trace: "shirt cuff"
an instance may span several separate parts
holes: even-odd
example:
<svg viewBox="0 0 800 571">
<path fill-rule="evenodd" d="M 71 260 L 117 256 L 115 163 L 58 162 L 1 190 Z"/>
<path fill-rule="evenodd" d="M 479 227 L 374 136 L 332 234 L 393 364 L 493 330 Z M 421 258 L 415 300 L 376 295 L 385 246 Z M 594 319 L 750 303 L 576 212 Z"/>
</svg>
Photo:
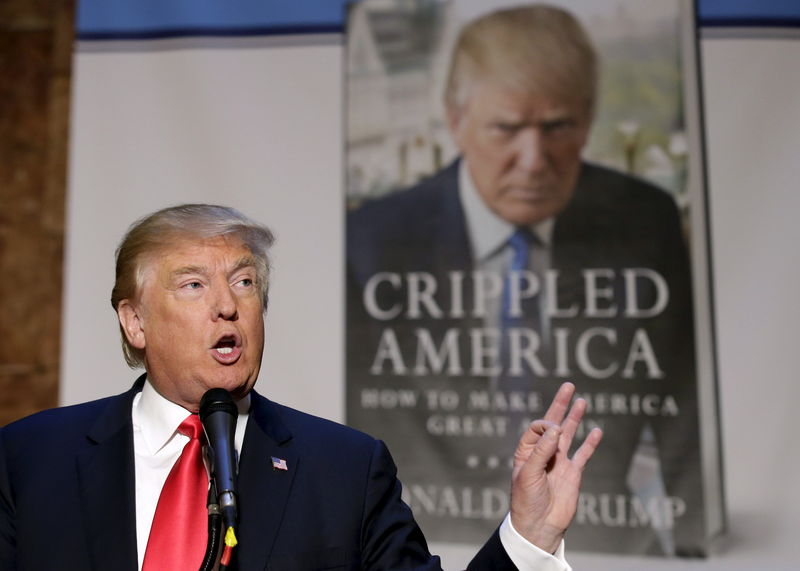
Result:
<svg viewBox="0 0 800 571">
<path fill-rule="evenodd" d="M 550 554 L 531 543 L 515 530 L 511 522 L 510 512 L 501 524 L 499 531 L 500 540 L 510 559 L 520 571 L 573 571 L 564 558 L 564 541 L 562 540 L 554 554 Z"/>
</svg>

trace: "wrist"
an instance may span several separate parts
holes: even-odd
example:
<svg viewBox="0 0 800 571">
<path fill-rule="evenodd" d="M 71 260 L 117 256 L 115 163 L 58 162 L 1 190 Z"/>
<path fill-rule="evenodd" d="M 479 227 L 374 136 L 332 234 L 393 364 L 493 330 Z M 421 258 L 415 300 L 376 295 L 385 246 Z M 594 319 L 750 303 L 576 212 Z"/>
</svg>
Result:
<svg viewBox="0 0 800 571">
<path fill-rule="evenodd" d="M 545 524 L 541 524 L 525 525 L 525 517 L 515 513 L 512 508 L 510 515 L 509 522 L 514 530 L 527 541 L 538 548 L 551 554 L 555 553 L 561 544 L 564 536 L 564 530 L 558 529 L 551 525 Z"/>
</svg>

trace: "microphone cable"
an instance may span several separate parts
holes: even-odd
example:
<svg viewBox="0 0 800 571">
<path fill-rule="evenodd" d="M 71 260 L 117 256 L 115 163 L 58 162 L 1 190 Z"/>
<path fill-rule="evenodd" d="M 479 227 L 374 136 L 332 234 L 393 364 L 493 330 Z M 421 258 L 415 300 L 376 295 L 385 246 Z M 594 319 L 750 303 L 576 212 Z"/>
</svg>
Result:
<svg viewBox="0 0 800 571">
<path fill-rule="evenodd" d="M 221 528 L 222 516 L 219 508 L 216 490 L 216 486 L 212 478 L 208 494 L 208 499 L 207 503 L 208 509 L 208 539 L 206 551 L 202 562 L 199 571 L 212 571 L 216 562 L 217 556 L 221 542 Z"/>
</svg>

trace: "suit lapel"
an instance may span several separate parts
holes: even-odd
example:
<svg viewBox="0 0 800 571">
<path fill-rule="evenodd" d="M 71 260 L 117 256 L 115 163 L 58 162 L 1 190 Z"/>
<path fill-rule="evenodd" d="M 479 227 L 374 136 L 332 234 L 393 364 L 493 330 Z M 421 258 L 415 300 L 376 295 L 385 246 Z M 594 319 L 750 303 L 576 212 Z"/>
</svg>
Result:
<svg viewBox="0 0 800 571">
<path fill-rule="evenodd" d="M 253 391 L 250 414 L 243 444 L 240 462 L 238 482 L 239 490 L 239 521 L 237 556 L 239 569 L 263 569 L 269 557 L 282 520 L 294 478 L 299 467 L 299 457 L 291 446 L 291 434 L 278 415 L 273 403 Z M 273 457 L 287 461 L 287 471 L 273 468 Z"/>
<path fill-rule="evenodd" d="M 135 476 L 131 406 L 135 394 L 141 390 L 144 377 L 141 377 L 130 391 L 113 399 L 86 435 L 90 445 L 77 456 L 79 488 L 87 543 L 93 567 L 97 569 L 135 570 L 138 564 L 137 553 L 135 507 Z M 244 439 L 239 471 L 240 521 L 237 533 L 240 544 L 235 551 L 239 569 L 264 569 L 281 523 L 293 481 L 299 466 L 299 456 L 291 448 L 291 434 L 278 415 L 273 403 L 253 391 L 250 416 Z M 273 457 L 287 461 L 287 470 L 273 469 Z"/>
<path fill-rule="evenodd" d="M 132 390 L 113 399 L 86 436 L 91 445 L 79 453 L 77 460 L 79 490 L 89 552 L 95 569 L 137 569 L 137 557 L 135 509 L 135 478 L 131 406 L 133 397 L 142 387 L 138 381 Z"/>
</svg>

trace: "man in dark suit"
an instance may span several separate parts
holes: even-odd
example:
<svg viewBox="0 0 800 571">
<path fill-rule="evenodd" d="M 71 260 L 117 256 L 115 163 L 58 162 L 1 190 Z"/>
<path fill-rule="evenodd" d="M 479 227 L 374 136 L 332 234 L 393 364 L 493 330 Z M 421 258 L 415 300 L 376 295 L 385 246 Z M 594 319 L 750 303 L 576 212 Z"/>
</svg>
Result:
<svg viewBox="0 0 800 571">
<path fill-rule="evenodd" d="M 126 361 L 133 367 L 144 366 L 146 372 L 127 393 L 84 404 L 42 412 L 4 427 L 0 433 L 0 569 L 165 569 L 151 554 L 153 543 L 198 523 L 184 514 L 159 530 L 155 524 L 172 471 L 179 471 L 193 437 L 183 435 L 182 428 L 198 409 L 203 395 L 211 388 L 225 388 L 237 402 L 239 416 L 234 442 L 239 455 L 239 519 L 236 531 L 239 542 L 229 569 L 440 569 L 439 559 L 431 555 L 409 509 L 400 499 L 401 488 L 392 459 L 383 443 L 355 430 L 273 403 L 252 390 L 258 377 L 264 341 L 263 317 L 267 307 L 269 230 L 232 209 L 207 205 L 185 205 L 163 209 L 140 220 L 129 229 L 117 252 L 117 274 L 111 302 L 118 315 Z M 597 430 L 571 458 L 566 455 L 586 404 L 580 400 L 570 408 L 572 385 L 566 385 L 543 419 L 534 423 L 520 441 L 512 486 L 515 493 L 510 515 L 471 562 L 473 569 L 512 569 L 528 560 L 530 569 L 564 569 L 561 537 L 574 514 L 581 471 L 601 439 Z M 203 553 L 188 536 L 186 551 L 177 539 L 167 546 L 186 554 L 179 568 L 198 569 Z M 204 493 L 186 500 L 192 509 L 205 504 Z M 206 477 L 200 459 L 197 468 Z"/>
<path fill-rule="evenodd" d="M 520 430 L 567 378 L 591 404 L 582 430 L 599 425 L 611 439 L 599 453 L 585 479 L 576 523 L 570 528 L 570 544 L 583 549 L 648 553 L 690 553 L 703 536 L 702 525 L 690 271 L 680 218 L 673 198 L 650 183 L 581 160 L 595 110 L 597 59 L 587 34 L 569 12 L 538 4 L 498 11 L 467 24 L 457 40 L 445 89 L 445 104 L 449 130 L 462 155 L 453 164 L 416 186 L 364 204 L 348 216 L 348 423 L 381 434 L 393 449 L 421 525 L 439 528 L 439 538 L 477 540 L 486 524 L 452 511 L 429 509 L 424 491 L 444 480 L 457 482 L 460 490 L 494 492 L 505 475 L 502 469 Z M 434 406 L 382 408 L 372 396 L 380 393 L 433 394 Z M 419 445 L 403 445 L 427 439 L 430 450 L 450 449 L 416 465 L 410 459 L 427 456 Z M 452 395 L 447 415 L 435 408 L 440 394 Z M 393 426 L 382 435 L 379 426 Z"/>
</svg>

